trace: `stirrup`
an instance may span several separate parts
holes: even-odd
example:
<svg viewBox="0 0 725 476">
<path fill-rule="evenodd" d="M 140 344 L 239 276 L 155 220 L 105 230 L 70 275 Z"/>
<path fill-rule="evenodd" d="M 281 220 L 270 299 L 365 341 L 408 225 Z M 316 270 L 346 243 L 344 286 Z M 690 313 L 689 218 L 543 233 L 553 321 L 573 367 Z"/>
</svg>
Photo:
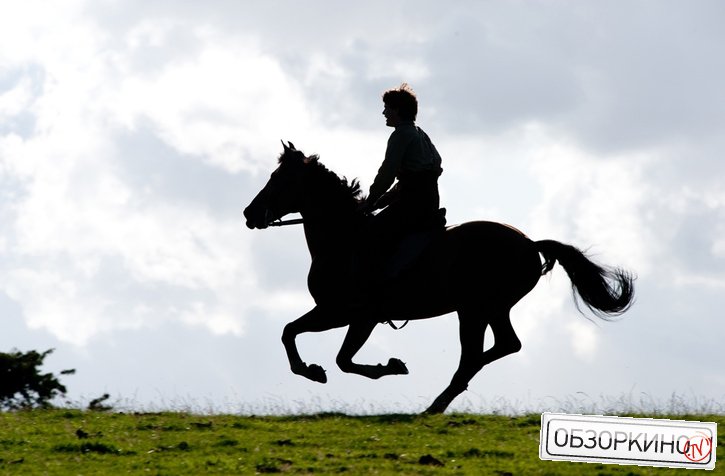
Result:
<svg viewBox="0 0 725 476">
<path fill-rule="evenodd" d="M 400 330 L 404 328 L 409 322 L 409 320 L 406 320 L 400 327 L 396 326 L 392 320 L 387 320 L 389 321 L 384 321 L 383 324 L 387 324 L 395 330 Z"/>
</svg>

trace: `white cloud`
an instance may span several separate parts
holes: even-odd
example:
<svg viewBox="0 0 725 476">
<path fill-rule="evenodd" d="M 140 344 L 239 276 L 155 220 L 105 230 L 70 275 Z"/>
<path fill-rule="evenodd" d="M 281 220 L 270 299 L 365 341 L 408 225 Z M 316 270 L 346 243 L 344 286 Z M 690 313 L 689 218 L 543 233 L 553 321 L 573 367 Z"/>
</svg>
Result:
<svg viewBox="0 0 725 476">
<path fill-rule="evenodd" d="M 583 322 L 579 320 L 570 322 L 565 326 L 570 336 L 571 342 L 575 355 L 586 361 L 591 362 L 597 354 L 598 346 L 598 335 L 596 331 L 596 327 L 590 322 Z"/>
<path fill-rule="evenodd" d="M 126 161 L 117 131 L 149 126 L 175 153 L 197 157 L 196 161 L 229 174 L 258 169 L 257 159 L 267 169 L 276 155 L 279 127 L 305 130 L 310 120 L 295 82 L 285 76 L 274 59 L 260 53 L 253 43 L 244 38 L 219 37 L 203 26 L 193 32 L 199 47 L 190 54 L 147 71 L 135 69 L 134 56 L 144 49 L 172 42 L 173 24 L 146 22 L 130 31 L 122 48 L 81 18 L 68 14 L 75 21 L 73 32 L 49 48 L 61 30 L 47 24 L 24 57 L 3 58 L 18 64 L 32 60 L 43 72 L 42 85 L 33 97 L 30 78 L 21 74 L 18 83 L 1 96 L 2 117 L 11 118 L 25 108 L 32 112 L 37 126 L 27 138 L 10 133 L 0 138 L 3 179 L 13 184 L 12 201 L 4 203 L 3 214 L 11 217 L 4 230 L 3 249 L 10 262 L 0 279 L 9 296 L 20 304 L 30 326 L 46 328 L 65 341 L 83 344 L 98 333 L 127 328 L 154 327 L 167 320 L 205 326 L 216 333 L 242 333 L 247 312 L 274 300 L 256 287 L 249 237 L 242 228 L 240 216 L 210 215 L 204 203 L 179 203 L 145 188 L 136 188 L 122 173 Z M 173 167 L 162 172 L 173 175 Z"/>
<path fill-rule="evenodd" d="M 5 122 L 14 116 L 22 113 L 30 105 L 31 99 L 31 94 L 32 82 L 27 78 L 23 78 L 5 92 L 0 93 L 0 121 Z"/>
<path fill-rule="evenodd" d="M 195 35 L 199 52 L 182 60 L 168 64 L 155 74 L 138 74 L 143 72 L 129 71 L 119 85 L 119 89 L 112 103 L 113 110 L 126 126 L 135 127 L 138 119 L 149 119 L 165 142 L 181 153 L 199 156 L 209 163 L 232 173 L 248 170 L 256 171 L 260 158 L 267 160 L 276 154 L 280 130 L 307 131 L 311 120 L 298 86 L 284 74 L 276 60 L 259 52 L 251 40 L 219 37 L 205 28 L 199 28 Z M 131 51 L 121 62 L 128 62 L 135 52 Z M 160 32 L 154 41 L 160 41 L 163 36 Z M 126 64 L 119 69 L 128 69 Z"/>
<path fill-rule="evenodd" d="M 592 257 L 603 264 L 635 269 L 641 277 L 651 272 L 657 254 L 661 251 L 650 230 L 646 218 L 646 210 L 651 194 L 645 174 L 648 167 L 655 162 L 656 154 L 637 152 L 610 157 L 591 156 L 585 151 L 563 141 L 558 141 L 545 134 L 545 141 L 541 142 L 532 159 L 532 174 L 538 178 L 542 191 L 541 203 L 532 213 L 532 220 L 540 234 L 545 233 L 585 250 L 590 247 Z"/>
</svg>

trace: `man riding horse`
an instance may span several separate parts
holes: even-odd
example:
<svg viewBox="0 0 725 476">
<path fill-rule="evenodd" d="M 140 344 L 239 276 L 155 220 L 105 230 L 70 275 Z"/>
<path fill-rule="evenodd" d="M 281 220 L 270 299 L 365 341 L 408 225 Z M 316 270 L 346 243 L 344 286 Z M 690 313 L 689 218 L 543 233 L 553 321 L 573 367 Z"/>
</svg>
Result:
<svg viewBox="0 0 725 476">
<path fill-rule="evenodd" d="M 296 344 L 296 337 L 303 333 L 347 327 L 347 333 L 336 359 L 337 366 L 344 372 L 358 374 L 372 379 L 409 373 L 405 363 L 398 358 L 390 358 L 387 364 L 362 364 L 353 360 L 378 323 L 394 320 L 420 320 L 457 312 L 462 356 L 449 384 L 427 409 L 429 413 L 442 413 L 454 399 L 466 389 L 470 380 L 487 364 L 521 350 L 521 344 L 511 323 L 510 311 L 558 261 L 569 276 L 575 296 L 598 317 L 609 320 L 630 308 L 634 298 L 633 275 L 625 270 L 597 265 L 576 247 L 552 240 L 534 241 L 509 225 L 484 221 L 472 221 L 437 232 L 405 272 L 384 283 L 371 299 L 356 305 L 346 297 L 355 284 L 350 262 L 356 251 L 368 220 L 358 208 L 388 207 L 372 219 L 379 239 L 383 236 L 401 239 L 401 234 L 427 227 L 430 216 L 435 224 L 438 205 L 437 179 L 441 172 L 440 157 L 426 134 L 414 125 L 416 98 L 406 86 L 384 96 L 385 114 L 389 125 L 396 128 L 389 141 L 388 152 L 364 206 L 359 205 L 359 184 L 342 179 L 322 165 L 315 155 L 307 156 L 288 142 L 268 182 L 243 212 L 249 229 L 265 229 L 290 213 L 301 213 L 311 261 L 307 284 L 315 303 L 313 308 L 284 327 L 282 339 L 292 372 L 316 382 L 327 383 L 327 375 L 320 365 L 303 361 Z M 494 336 L 493 346 L 484 349 L 484 338 L 488 328 Z M 387 190 L 396 178 L 398 182 L 392 191 Z M 403 237 L 406 246 L 412 240 Z"/>
<path fill-rule="evenodd" d="M 405 82 L 397 88 L 391 89 L 383 93 L 385 124 L 395 129 L 389 137 L 384 160 L 377 173 L 366 200 L 359 207 L 366 212 L 384 209 L 372 219 L 367 232 L 367 250 L 365 263 L 372 268 L 363 273 L 367 279 L 376 280 L 381 262 L 390 257 L 396 244 L 408 233 L 438 228 L 442 231 L 446 222 L 439 210 L 438 178 L 442 172 L 440 155 L 427 134 L 415 124 L 418 107 L 416 96 Z"/>
</svg>

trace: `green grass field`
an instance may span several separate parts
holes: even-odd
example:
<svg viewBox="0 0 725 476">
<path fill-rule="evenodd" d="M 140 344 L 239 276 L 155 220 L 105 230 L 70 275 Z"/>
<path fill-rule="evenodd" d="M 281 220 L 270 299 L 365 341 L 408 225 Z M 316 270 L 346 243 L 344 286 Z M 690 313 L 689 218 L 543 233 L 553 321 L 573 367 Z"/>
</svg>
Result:
<svg viewBox="0 0 725 476">
<path fill-rule="evenodd" d="M 93 412 L 61 409 L 0 413 L 0 474 L 69 474 L 80 475 L 153 474 L 176 475 L 216 473 L 221 474 L 307 473 L 330 474 L 434 474 L 527 475 L 531 474 L 566 475 L 591 474 L 601 475 L 694 474 L 687 470 L 544 461 L 538 458 L 540 415 L 513 417 L 460 414 L 432 416 L 403 415 L 351 416 L 332 414 L 281 417 L 225 416 L 208 416 L 179 413 L 156 413 L 130 414 Z M 725 474 L 724 444 L 725 420 L 724 416 L 700 415 L 672 418 L 718 422 L 717 469 L 709 474 Z"/>
</svg>

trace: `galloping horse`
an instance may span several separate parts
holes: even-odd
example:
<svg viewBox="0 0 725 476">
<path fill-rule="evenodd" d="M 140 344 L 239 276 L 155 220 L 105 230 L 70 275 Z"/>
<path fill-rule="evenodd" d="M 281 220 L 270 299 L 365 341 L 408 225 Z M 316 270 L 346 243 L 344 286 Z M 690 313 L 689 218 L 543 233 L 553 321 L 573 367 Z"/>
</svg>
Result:
<svg viewBox="0 0 725 476">
<path fill-rule="evenodd" d="M 353 358 L 366 341 L 377 324 L 393 320 L 419 320 L 456 312 L 459 318 L 461 353 L 459 366 L 448 386 L 427 409 L 425 413 L 442 413 L 455 398 L 466 389 L 469 382 L 485 365 L 521 349 L 521 344 L 510 322 L 509 310 L 537 284 L 540 277 L 549 272 L 558 260 L 569 276 L 578 308 L 577 295 L 598 318 L 609 319 L 626 311 L 634 301 L 633 276 L 626 271 L 599 266 L 574 247 L 551 240 L 533 241 L 516 229 L 500 223 L 477 221 L 449 227 L 430 243 L 413 265 L 386 285 L 373 299 L 356 302 L 355 253 L 369 217 L 358 210 L 360 187 L 356 180 L 349 183 L 324 167 L 315 156 L 306 156 L 289 142 L 284 148 L 277 168 L 265 186 L 244 211 L 247 228 L 265 229 L 289 213 L 299 212 L 302 216 L 307 243 L 312 258 L 307 285 L 317 305 L 301 317 L 285 326 L 282 337 L 292 372 L 323 384 L 327 379 L 324 369 L 316 364 L 306 364 L 300 356 L 295 343 L 296 336 L 305 332 L 317 332 L 348 326 L 348 331 L 335 361 L 342 371 L 376 379 L 386 375 L 407 374 L 408 370 L 402 361 L 392 357 L 386 365 L 364 365 L 353 362 Z M 489 325 L 494 335 L 495 344 L 484 352 L 484 332 Z"/>
</svg>

